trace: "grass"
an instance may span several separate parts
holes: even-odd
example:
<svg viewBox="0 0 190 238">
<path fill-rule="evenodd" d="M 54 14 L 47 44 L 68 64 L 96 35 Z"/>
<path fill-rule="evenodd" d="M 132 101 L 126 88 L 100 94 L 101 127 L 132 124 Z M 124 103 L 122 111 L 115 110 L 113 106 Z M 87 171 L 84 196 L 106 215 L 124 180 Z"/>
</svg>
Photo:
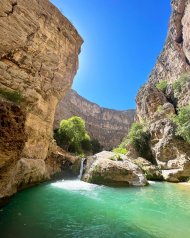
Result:
<svg viewBox="0 0 190 238">
<path fill-rule="evenodd" d="M 20 92 L 16 91 L 12 91 L 4 89 L 0 89 L 0 96 L 1 96 L 6 99 L 12 102 L 17 103 L 21 103 L 23 101 L 23 97 Z"/>
</svg>

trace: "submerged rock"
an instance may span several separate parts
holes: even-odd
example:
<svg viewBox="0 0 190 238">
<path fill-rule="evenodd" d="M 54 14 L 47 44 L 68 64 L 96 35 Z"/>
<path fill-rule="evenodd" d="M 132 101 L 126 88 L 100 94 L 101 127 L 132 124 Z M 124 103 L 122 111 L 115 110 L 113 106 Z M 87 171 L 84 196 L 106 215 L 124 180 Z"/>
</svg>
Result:
<svg viewBox="0 0 190 238">
<path fill-rule="evenodd" d="M 147 180 L 142 171 L 137 165 L 128 160 L 126 156 L 122 155 L 121 156 L 120 160 L 115 160 L 117 159 L 115 153 L 106 151 L 103 151 L 89 158 L 89 166 L 87 161 L 87 169 L 83 177 L 83 181 L 84 180 L 91 183 L 114 186 L 144 186 L 148 184 Z"/>
</svg>

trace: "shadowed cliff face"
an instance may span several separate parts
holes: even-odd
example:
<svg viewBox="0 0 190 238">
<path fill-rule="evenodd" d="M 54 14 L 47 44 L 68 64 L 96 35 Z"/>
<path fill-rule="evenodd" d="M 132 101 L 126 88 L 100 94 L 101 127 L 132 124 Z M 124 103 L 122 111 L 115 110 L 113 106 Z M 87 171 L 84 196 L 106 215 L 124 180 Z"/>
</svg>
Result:
<svg viewBox="0 0 190 238">
<path fill-rule="evenodd" d="M 48 155 L 48 151 L 52 142 L 52 131 L 55 109 L 58 102 L 70 88 L 75 74 L 78 68 L 78 55 L 83 41 L 71 23 L 47 0 L 1 0 L 0 10 L 0 96 L 5 99 L 0 101 L 1 106 L 5 104 L 4 100 L 6 99 L 8 107 L 3 107 L 3 114 L 1 113 L 1 119 L 5 125 L 1 132 L 1 142 L 0 151 L 5 147 L 5 132 L 14 127 L 11 123 L 14 123 L 13 116 L 19 114 L 24 115 L 22 122 L 22 129 L 19 133 L 19 137 L 26 141 L 19 148 L 19 153 L 11 153 L 12 148 L 10 143 L 9 153 L 0 153 L 0 164 L 8 163 L 14 154 L 14 161 L 20 161 L 14 166 L 6 166 L 7 174 L 11 174 L 10 169 L 14 170 L 14 174 L 6 176 L 6 183 L 10 185 L 6 187 L 1 187 L 4 177 L 0 177 L 0 197 L 14 193 L 11 186 L 13 180 L 18 179 L 18 181 L 14 181 L 15 187 L 22 182 L 25 170 L 27 173 L 28 179 L 27 183 L 38 181 L 48 177 L 44 161 Z M 15 100 L 15 94 L 19 95 L 22 100 Z M 17 145 L 17 141 L 12 132 L 12 139 Z M 23 176 L 17 176 L 20 170 Z M 15 108 L 12 113 L 10 108 Z M 17 167 L 18 173 L 15 172 Z"/>
<path fill-rule="evenodd" d="M 189 82 L 185 82 L 181 90 L 176 99 L 172 84 L 177 80 L 185 73 L 190 72 L 190 26 L 190 4 L 188 0 L 172 0 L 172 7 L 173 9 L 170 21 L 168 36 L 163 50 L 158 58 L 158 60 L 149 78 L 149 81 L 140 90 L 136 98 L 137 108 L 137 117 L 140 122 L 145 121 L 147 123 L 151 137 L 150 142 L 152 152 L 158 164 L 163 170 L 163 174 L 166 180 L 177 182 L 186 179 L 190 176 L 190 155 L 189 144 L 175 136 L 175 127 L 170 118 L 176 114 L 177 108 L 179 108 L 190 103 L 190 86 Z M 156 84 L 162 80 L 167 81 L 167 87 L 165 93 L 156 88 Z M 162 110 L 160 111 L 157 109 L 161 106 Z"/>
<path fill-rule="evenodd" d="M 80 96 L 72 89 L 60 102 L 57 107 L 55 115 L 54 128 L 59 127 L 59 122 L 63 119 L 67 119 L 73 116 L 78 116 L 84 119 L 86 123 L 86 128 L 89 133 L 93 138 L 97 139 L 104 148 L 108 150 L 119 145 L 119 144 L 123 138 L 128 132 L 131 125 L 134 121 L 135 114 L 135 110 L 120 111 L 103 108 L 87 100 Z"/>
</svg>

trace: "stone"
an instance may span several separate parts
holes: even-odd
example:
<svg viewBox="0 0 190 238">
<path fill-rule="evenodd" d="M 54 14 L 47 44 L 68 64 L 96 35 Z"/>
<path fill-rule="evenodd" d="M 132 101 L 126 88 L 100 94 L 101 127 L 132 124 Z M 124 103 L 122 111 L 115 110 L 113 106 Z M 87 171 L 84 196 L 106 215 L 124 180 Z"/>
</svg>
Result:
<svg viewBox="0 0 190 238">
<path fill-rule="evenodd" d="M 134 121 L 135 115 L 135 110 L 120 111 L 103 108 L 94 103 L 91 102 L 80 96 L 73 90 L 70 90 L 67 94 L 60 102 L 56 110 L 54 124 L 54 128 L 58 128 L 59 124 L 62 119 L 67 119 L 73 116 L 78 116 L 84 119 L 86 123 L 86 128 L 91 137 L 98 140 L 100 144 L 105 148 L 103 149 L 109 150 L 113 148 L 118 146 L 121 142 L 123 138 L 128 132 L 131 125 Z"/>
<path fill-rule="evenodd" d="M 143 158 L 139 157 L 137 159 L 133 159 L 132 162 L 134 163 L 141 168 L 141 169 L 144 173 L 146 177 L 148 180 L 159 181 L 163 181 L 164 178 L 163 177 L 161 169 L 160 170 L 159 166 L 154 165 L 150 162 Z"/>
<path fill-rule="evenodd" d="M 118 160 L 117 162 L 115 159 L 115 153 L 107 151 L 104 151 L 97 154 L 90 158 L 90 165 L 83 176 L 83 180 L 87 181 L 88 182 L 102 185 L 115 186 L 144 186 L 148 184 L 148 183 L 141 169 L 136 165 L 129 160 L 128 160 L 126 156 L 123 155 L 122 161 Z"/>
</svg>

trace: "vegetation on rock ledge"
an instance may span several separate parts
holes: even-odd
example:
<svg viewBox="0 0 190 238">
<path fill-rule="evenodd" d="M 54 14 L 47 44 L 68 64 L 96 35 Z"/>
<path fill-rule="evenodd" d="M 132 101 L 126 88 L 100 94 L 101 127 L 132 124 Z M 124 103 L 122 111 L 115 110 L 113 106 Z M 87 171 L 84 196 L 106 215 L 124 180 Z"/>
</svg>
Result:
<svg viewBox="0 0 190 238">
<path fill-rule="evenodd" d="M 176 96 L 178 99 L 180 92 L 181 94 L 182 89 L 187 82 L 190 82 L 190 75 L 186 73 L 186 74 L 181 75 L 179 79 L 174 82 L 172 86 L 173 86 L 175 98 Z"/>
<path fill-rule="evenodd" d="M 23 97 L 20 92 L 16 91 L 12 91 L 4 89 L 0 89 L 0 96 L 1 96 L 6 99 L 10 101 L 15 103 L 19 103 L 23 101 Z"/>
<path fill-rule="evenodd" d="M 176 131 L 176 135 L 182 137 L 183 139 L 189 143 L 190 143 L 190 103 L 189 105 L 182 107 L 178 109 L 178 115 L 176 115 L 173 119 L 173 121 L 176 125 L 177 126 Z"/>
<path fill-rule="evenodd" d="M 165 80 L 161 80 L 160 82 L 156 84 L 156 88 L 163 92 L 164 93 L 165 93 L 167 86 L 167 81 Z"/>
</svg>

